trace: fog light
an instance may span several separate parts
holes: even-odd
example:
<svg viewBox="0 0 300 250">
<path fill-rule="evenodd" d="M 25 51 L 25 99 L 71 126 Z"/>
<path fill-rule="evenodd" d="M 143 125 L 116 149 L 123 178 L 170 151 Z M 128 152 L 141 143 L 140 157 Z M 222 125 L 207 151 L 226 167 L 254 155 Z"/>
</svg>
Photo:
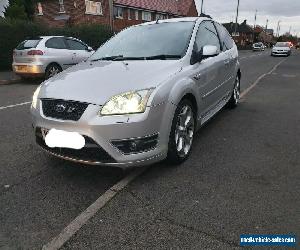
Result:
<svg viewBox="0 0 300 250">
<path fill-rule="evenodd" d="M 141 138 L 136 138 L 120 140 L 116 140 L 112 141 L 112 144 L 119 150 L 124 154 L 132 154 L 144 152 L 152 150 L 156 148 L 158 141 L 158 135 L 151 135 L 153 136 L 149 136 Z"/>
</svg>

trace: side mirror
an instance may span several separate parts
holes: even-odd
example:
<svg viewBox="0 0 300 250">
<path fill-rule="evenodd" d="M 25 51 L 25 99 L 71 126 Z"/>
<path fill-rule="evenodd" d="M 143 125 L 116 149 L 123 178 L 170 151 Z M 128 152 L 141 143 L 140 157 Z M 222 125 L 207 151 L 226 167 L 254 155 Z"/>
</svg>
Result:
<svg viewBox="0 0 300 250">
<path fill-rule="evenodd" d="M 215 46 L 209 45 L 207 45 L 203 47 L 202 58 L 202 60 L 206 58 L 217 56 L 219 53 L 218 48 Z"/>
<path fill-rule="evenodd" d="M 93 48 L 89 46 L 87 49 L 88 52 L 92 52 L 93 50 Z"/>
<path fill-rule="evenodd" d="M 193 65 L 207 58 L 213 57 L 218 55 L 219 53 L 218 48 L 215 46 L 209 45 L 205 45 L 199 52 L 193 51 L 193 53 L 191 59 L 191 64 Z"/>
</svg>

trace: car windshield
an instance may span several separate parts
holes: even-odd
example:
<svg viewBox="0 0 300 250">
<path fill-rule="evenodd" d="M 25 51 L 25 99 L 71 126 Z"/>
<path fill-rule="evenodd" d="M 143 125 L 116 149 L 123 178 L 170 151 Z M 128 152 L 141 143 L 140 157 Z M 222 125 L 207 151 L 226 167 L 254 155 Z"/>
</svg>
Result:
<svg viewBox="0 0 300 250">
<path fill-rule="evenodd" d="M 289 44 L 288 43 L 280 42 L 281 43 L 276 43 L 275 47 L 289 47 Z"/>
<path fill-rule="evenodd" d="M 91 61 L 104 60 L 156 60 L 179 59 L 185 55 L 195 23 L 187 21 L 179 22 L 160 23 L 156 24 L 135 26 L 124 30 L 111 39 L 97 50 L 90 58 Z"/>
<path fill-rule="evenodd" d="M 256 46 L 261 47 L 263 45 L 261 43 L 257 43 L 253 45 Z"/>
<path fill-rule="evenodd" d="M 42 40 L 40 39 L 34 39 L 32 40 L 26 40 L 19 44 L 16 49 L 18 50 L 22 50 L 27 49 L 36 48 L 39 43 Z"/>
</svg>

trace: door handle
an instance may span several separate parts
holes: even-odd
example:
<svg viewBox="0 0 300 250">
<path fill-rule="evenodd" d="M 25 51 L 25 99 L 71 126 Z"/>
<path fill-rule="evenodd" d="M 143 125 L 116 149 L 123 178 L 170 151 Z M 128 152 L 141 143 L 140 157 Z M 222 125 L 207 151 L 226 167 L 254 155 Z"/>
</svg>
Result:
<svg viewBox="0 0 300 250">
<path fill-rule="evenodd" d="M 200 80 L 202 75 L 200 73 L 196 75 L 193 77 L 195 80 Z"/>
</svg>

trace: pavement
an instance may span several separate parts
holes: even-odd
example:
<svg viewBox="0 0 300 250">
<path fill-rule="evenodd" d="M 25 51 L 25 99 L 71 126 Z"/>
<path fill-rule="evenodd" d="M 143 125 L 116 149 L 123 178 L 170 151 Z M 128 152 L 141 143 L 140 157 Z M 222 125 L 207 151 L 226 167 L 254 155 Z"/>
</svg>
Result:
<svg viewBox="0 0 300 250">
<path fill-rule="evenodd" d="M 249 51 L 244 51 L 239 54 L 243 74 L 242 83 L 243 99 L 236 110 L 223 110 L 203 128 L 197 134 L 190 159 L 179 167 L 172 167 L 159 163 L 141 170 L 141 174 L 119 189 L 115 184 L 120 183 L 137 170 L 127 171 L 112 168 L 92 167 L 67 162 L 50 157 L 39 149 L 35 144 L 32 132 L 29 104 L 33 91 L 38 86 L 34 82 L 0 86 L 0 232 L 0 249 L 40 249 L 45 245 L 52 249 L 50 244 L 58 235 L 68 236 L 59 238 L 63 249 L 239 249 L 239 234 L 289 234 L 300 235 L 300 153 L 299 115 L 300 101 L 300 53 L 296 52 L 289 58 L 271 58 L 269 51 L 253 53 Z M 93 216 L 81 223 L 76 218 L 83 219 L 91 205 L 94 209 Z M 111 198 L 101 205 L 93 207 L 102 198 L 113 192 Z M 73 225 L 80 225 L 75 231 Z"/>
<path fill-rule="evenodd" d="M 21 81 L 21 78 L 18 76 L 12 71 L 0 71 L 0 85 L 5 84 L 10 84 L 15 83 Z"/>
</svg>

